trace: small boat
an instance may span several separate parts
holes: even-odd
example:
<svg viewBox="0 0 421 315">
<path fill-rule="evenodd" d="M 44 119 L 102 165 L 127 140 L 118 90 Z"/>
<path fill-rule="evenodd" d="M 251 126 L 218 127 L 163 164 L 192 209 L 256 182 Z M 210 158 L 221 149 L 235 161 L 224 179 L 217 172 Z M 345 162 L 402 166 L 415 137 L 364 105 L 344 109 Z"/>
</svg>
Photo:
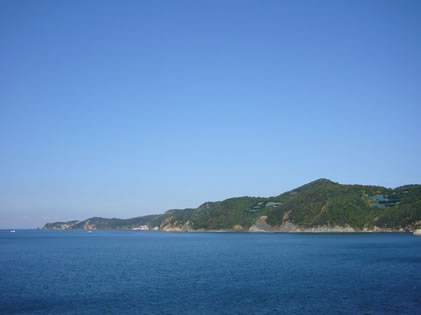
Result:
<svg viewBox="0 0 421 315">
<path fill-rule="evenodd" d="M 17 231 L 13 230 L 10 230 L 11 233 L 15 233 Z"/>
<path fill-rule="evenodd" d="M 416 229 L 413 233 L 414 235 L 421 236 L 421 229 Z"/>
</svg>

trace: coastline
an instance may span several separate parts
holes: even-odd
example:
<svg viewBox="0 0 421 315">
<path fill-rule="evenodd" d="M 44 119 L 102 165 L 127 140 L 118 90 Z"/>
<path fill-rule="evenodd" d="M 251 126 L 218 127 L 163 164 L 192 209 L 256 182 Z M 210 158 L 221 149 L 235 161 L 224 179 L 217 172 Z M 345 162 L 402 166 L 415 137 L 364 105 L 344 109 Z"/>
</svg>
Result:
<svg viewBox="0 0 421 315">
<path fill-rule="evenodd" d="M 286 229 L 279 227 L 273 227 L 269 230 L 257 229 L 252 229 L 252 227 L 248 229 L 217 229 L 219 230 L 211 229 L 210 230 L 204 229 L 185 229 L 177 228 L 155 229 L 114 229 L 99 229 L 95 228 L 83 229 L 51 229 L 49 228 L 41 230 L 68 231 L 143 231 L 150 232 L 148 231 L 168 233 L 309 233 L 313 234 L 330 233 L 402 233 L 413 233 L 415 235 L 415 229 L 407 229 L 401 228 L 399 229 L 383 228 L 376 227 L 372 229 L 356 229 L 349 227 L 341 227 L 337 226 L 333 227 L 322 226 L 320 227 L 313 227 L 309 228 L 301 227 L 297 227 L 294 229 Z"/>
</svg>

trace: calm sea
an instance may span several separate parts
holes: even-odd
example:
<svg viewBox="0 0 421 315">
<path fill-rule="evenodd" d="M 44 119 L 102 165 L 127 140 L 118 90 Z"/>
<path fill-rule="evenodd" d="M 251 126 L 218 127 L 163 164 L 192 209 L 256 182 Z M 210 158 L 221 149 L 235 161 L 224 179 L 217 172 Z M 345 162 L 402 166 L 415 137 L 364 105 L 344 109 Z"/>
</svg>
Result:
<svg viewBox="0 0 421 315">
<path fill-rule="evenodd" d="M 408 234 L 295 234 L 210 233 L 168 233 L 141 231 L 44 231 L 18 230 L 14 233 L 0 229 L 0 313 L 9 314 L 235 314 L 421 314 L 421 238 Z"/>
</svg>

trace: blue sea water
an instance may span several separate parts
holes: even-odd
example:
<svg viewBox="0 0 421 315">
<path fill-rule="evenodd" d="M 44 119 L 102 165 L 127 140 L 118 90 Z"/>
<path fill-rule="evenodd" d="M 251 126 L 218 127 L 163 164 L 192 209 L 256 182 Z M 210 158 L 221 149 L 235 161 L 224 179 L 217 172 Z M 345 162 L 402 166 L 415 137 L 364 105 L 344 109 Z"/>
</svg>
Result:
<svg viewBox="0 0 421 315">
<path fill-rule="evenodd" d="M 14 233 L 0 229 L 0 313 L 5 314 L 379 314 L 421 314 L 421 238 L 408 233 L 396 234 L 300 234 L 220 233 L 166 233 L 147 231 L 52 231 L 18 230 Z"/>
</svg>

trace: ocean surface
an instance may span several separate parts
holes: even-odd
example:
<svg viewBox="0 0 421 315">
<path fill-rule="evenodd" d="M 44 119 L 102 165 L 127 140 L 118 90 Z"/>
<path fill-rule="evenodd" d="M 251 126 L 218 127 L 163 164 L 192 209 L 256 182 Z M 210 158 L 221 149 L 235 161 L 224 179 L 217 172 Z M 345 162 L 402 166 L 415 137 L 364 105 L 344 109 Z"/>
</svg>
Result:
<svg viewBox="0 0 421 315">
<path fill-rule="evenodd" d="M 297 234 L 223 233 L 163 233 L 156 231 L 57 231 L 16 230 L 15 234 L 0 229 L 0 314 L 421 314 L 421 238 L 408 233 L 374 234 Z"/>
</svg>

